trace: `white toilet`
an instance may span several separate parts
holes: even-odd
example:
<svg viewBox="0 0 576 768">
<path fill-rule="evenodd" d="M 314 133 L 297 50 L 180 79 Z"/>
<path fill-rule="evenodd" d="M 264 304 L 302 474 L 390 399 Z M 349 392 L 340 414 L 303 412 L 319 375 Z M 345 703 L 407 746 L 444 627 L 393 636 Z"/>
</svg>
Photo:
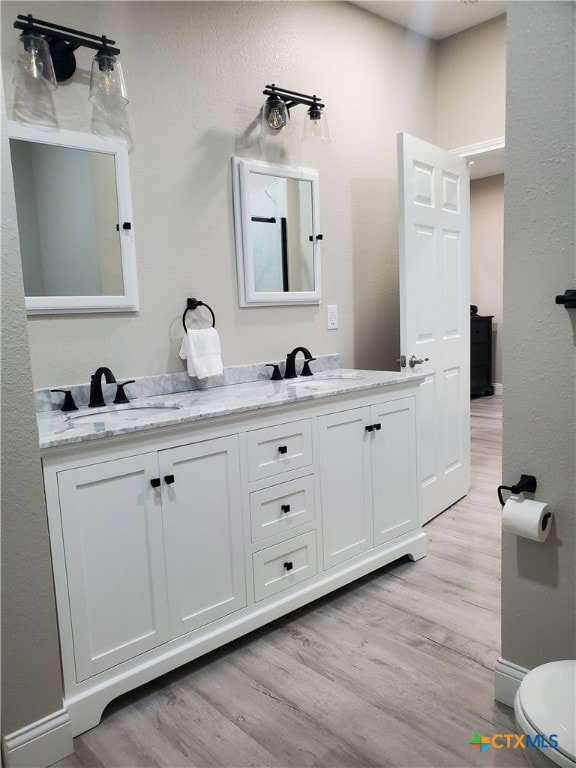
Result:
<svg viewBox="0 0 576 768">
<path fill-rule="evenodd" d="M 534 739 L 538 736 L 548 739 L 550 735 L 556 734 L 558 743 L 556 748 L 549 747 L 544 749 L 530 748 L 525 750 L 526 757 L 531 765 L 568 768 L 576 768 L 576 661 L 564 660 L 544 664 L 530 671 L 523 680 L 516 694 L 514 706 L 518 733 L 524 733 Z"/>
</svg>

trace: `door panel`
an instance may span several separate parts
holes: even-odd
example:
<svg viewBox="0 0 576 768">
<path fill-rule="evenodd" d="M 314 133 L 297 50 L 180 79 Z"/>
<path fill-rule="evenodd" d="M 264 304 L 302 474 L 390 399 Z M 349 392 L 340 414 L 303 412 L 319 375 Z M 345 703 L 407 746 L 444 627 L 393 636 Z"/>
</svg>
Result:
<svg viewBox="0 0 576 768">
<path fill-rule="evenodd" d="M 458 409 L 448 409 L 446 413 L 445 426 L 445 472 L 449 473 L 461 467 L 461 461 L 463 453 L 463 447 L 461 443 L 462 430 L 460 421 L 461 415 Z M 459 368 L 444 371 L 444 384 L 445 396 L 447 400 L 458 402 L 460 398 L 461 377 Z"/>
<path fill-rule="evenodd" d="M 418 407 L 418 427 L 423 435 L 435 435 L 434 415 L 435 385 L 436 374 L 427 375 L 420 385 Z M 428 485 L 437 481 L 437 452 L 434 440 L 422 440 L 419 453 L 419 475 L 422 486 Z"/>
<path fill-rule="evenodd" d="M 176 637 L 224 616 L 246 605 L 246 596 L 242 536 L 242 517 L 238 443 L 236 435 L 202 442 L 160 452 L 160 472 L 162 477 L 173 476 L 175 481 L 162 487 L 166 546 L 166 563 L 172 635 Z"/>
<path fill-rule="evenodd" d="M 443 304 L 443 340 L 458 338 L 462 335 L 461 323 L 463 315 L 462 308 L 462 299 L 460 291 L 461 277 L 460 236 L 458 232 L 444 230 L 442 234 L 443 238 L 443 245 L 444 267 L 442 271 L 444 279 Z"/>
<path fill-rule="evenodd" d="M 368 425 L 369 408 L 360 408 L 324 416 L 319 418 L 323 537 L 324 555 L 324 568 L 330 568 L 372 548 L 372 499 L 370 469 L 370 435 L 364 429 Z"/>
<path fill-rule="evenodd" d="M 398 135 L 400 226 L 400 271 L 401 353 L 409 360 L 413 354 L 419 359 L 430 358 L 407 372 L 426 374 L 418 405 L 418 440 L 419 482 L 421 493 L 422 522 L 426 522 L 467 493 L 470 481 L 469 460 L 469 181 L 465 162 L 462 158 L 406 134 Z"/>
<path fill-rule="evenodd" d="M 153 648 L 169 639 L 169 628 L 163 553 L 163 533 L 159 492 L 151 487 L 150 479 L 159 475 L 156 454 L 152 453 L 60 472 L 58 479 L 77 677 L 79 681 Z"/>
<path fill-rule="evenodd" d="M 378 546 L 416 528 L 418 520 L 416 459 L 416 423 L 414 398 L 407 398 L 372 407 L 370 421 L 380 427 L 371 433 L 374 525 L 374 545 Z"/>
</svg>

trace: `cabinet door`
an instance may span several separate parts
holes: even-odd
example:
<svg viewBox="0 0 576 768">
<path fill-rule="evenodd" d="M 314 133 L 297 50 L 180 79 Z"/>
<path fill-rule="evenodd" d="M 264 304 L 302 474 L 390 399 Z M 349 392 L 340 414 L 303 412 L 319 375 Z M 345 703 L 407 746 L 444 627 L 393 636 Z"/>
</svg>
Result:
<svg viewBox="0 0 576 768">
<path fill-rule="evenodd" d="M 214 439 L 160 452 L 160 466 L 163 479 L 163 504 L 166 547 L 166 562 L 172 635 L 176 637 L 222 617 L 246 605 L 246 592 L 243 553 L 242 516 L 238 441 L 237 436 Z"/>
<path fill-rule="evenodd" d="M 330 568 L 372 548 L 371 482 L 370 473 L 370 433 L 365 429 L 368 424 L 369 408 L 359 408 L 328 415 L 319 418 L 323 545 L 325 568 Z"/>
<path fill-rule="evenodd" d="M 415 407 L 414 398 L 404 398 L 371 408 L 371 422 L 377 427 L 371 433 L 374 530 L 374 542 L 375 546 L 391 540 L 415 528 L 417 524 L 417 488 Z"/>
<path fill-rule="evenodd" d="M 153 648 L 169 638 L 169 627 L 165 576 L 163 535 L 159 492 L 151 487 L 150 480 L 158 475 L 157 454 L 151 453 L 59 472 L 58 480 L 77 679 L 82 680 Z"/>
</svg>

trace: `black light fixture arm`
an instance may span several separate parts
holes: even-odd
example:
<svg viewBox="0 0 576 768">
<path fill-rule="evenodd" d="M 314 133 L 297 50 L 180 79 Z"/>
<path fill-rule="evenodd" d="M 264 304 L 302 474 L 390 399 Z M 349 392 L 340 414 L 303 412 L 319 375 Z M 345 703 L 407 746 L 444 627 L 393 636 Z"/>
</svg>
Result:
<svg viewBox="0 0 576 768">
<path fill-rule="evenodd" d="M 112 55 L 120 54 L 120 49 L 113 47 L 116 41 L 108 39 L 105 35 L 97 36 L 77 30 L 37 19 L 31 14 L 26 15 L 18 15 L 13 27 L 25 32 L 34 32 L 45 37 L 50 44 L 51 40 L 63 40 L 69 44 L 69 51 L 84 47 L 99 51 L 105 51 Z"/>
<path fill-rule="evenodd" d="M 301 104 L 320 109 L 324 108 L 325 104 L 321 102 L 317 96 L 300 93 L 279 87 L 274 84 L 266 85 L 263 94 L 267 96 L 276 96 L 286 103 L 288 109 L 296 105 Z"/>
</svg>

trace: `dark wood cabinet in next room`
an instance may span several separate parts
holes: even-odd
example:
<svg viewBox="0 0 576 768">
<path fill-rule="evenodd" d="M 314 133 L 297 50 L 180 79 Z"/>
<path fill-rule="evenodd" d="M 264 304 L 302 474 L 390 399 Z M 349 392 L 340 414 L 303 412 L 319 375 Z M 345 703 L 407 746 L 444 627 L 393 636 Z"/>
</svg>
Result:
<svg viewBox="0 0 576 768">
<path fill-rule="evenodd" d="M 492 316 L 471 315 L 471 375 L 470 380 L 471 396 L 494 395 L 494 389 L 492 382 Z"/>
</svg>

